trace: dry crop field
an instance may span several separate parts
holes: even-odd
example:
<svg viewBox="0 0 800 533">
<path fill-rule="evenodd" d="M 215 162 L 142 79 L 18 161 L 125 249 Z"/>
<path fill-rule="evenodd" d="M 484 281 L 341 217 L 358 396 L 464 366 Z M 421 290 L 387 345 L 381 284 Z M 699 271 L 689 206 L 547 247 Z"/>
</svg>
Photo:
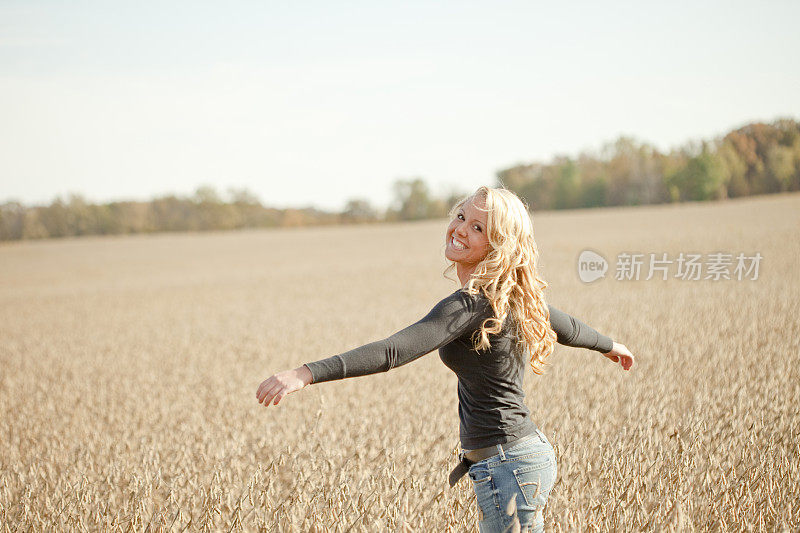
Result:
<svg viewBox="0 0 800 533">
<path fill-rule="evenodd" d="M 419 319 L 458 285 L 442 276 L 445 220 L 388 225 L 76 239 L 2 244 L 0 256 L 0 531 L 98 530 L 107 531 L 476 531 L 477 512 L 468 478 L 448 489 L 446 475 L 454 462 L 458 431 L 456 379 L 434 353 L 387 373 L 315 385 L 285 398 L 279 407 L 261 407 L 254 396 L 259 383 L 274 372 L 332 355 L 386 336 Z M 545 375 L 526 379 L 527 400 L 534 420 L 557 447 L 558 479 L 545 513 L 548 531 L 668 530 L 796 530 L 800 525 L 800 275 L 800 194 L 716 202 L 533 214 L 549 302 L 631 348 L 638 362 L 628 374 L 594 351 L 558 346 Z M 704 280 L 614 279 L 614 265 L 620 252 L 663 253 L 762 253 L 758 279 Z M 612 263 L 607 278 L 585 285 L 576 273 L 577 255 L 586 247 L 601 253 Z"/>
</svg>

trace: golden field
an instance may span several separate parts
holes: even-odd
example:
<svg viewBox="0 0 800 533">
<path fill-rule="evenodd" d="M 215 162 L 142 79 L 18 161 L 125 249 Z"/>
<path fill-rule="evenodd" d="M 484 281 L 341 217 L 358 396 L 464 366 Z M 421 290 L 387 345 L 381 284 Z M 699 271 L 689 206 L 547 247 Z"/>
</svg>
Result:
<svg viewBox="0 0 800 533">
<path fill-rule="evenodd" d="M 458 285 L 442 276 L 445 220 L 403 224 L 73 239 L 2 244 L 0 257 L 0 531 L 98 530 L 103 531 L 477 531 L 477 512 L 468 477 L 451 490 L 445 478 L 454 463 L 458 432 L 456 379 L 434 353 L 387 373 L 309 386 L 267 409 L 256 402 L 255 389 L 269 375 L 385 337 L 417 320 Z M 630 348 L 638 360 L 629 373 L 594 351 L 558 346 L 544 376 L 526 376 L 527 402 L 534 420 L 556 446 L 559 476 L 545 512 L 547 530 L 560 531 L 745 531 L 798 530 L 800 519 L 800 193 L 712 203 L 534 213 L 534 224 L 548 301 Z M 704 280 L 614 279 L 614 262 L 619 252 L 662 253 L 762 253 L 758 279 Z M 583 284 L 576 273 L 577 254 L 588 248 L 603 254 L 612 265 L 604 280 Z"/>
</svg>

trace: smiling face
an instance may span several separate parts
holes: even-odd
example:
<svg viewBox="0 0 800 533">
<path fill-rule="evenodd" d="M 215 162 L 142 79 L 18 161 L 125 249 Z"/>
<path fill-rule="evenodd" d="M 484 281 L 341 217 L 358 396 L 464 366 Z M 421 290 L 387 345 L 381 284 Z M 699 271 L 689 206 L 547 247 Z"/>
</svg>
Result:
<svg viewBox="0 0 800 533">
<path fill-rule="evenodd" d="M 487 234 L 487 211 L 480 209 L 486 205 L 479 199 L 476 207 L 474 198 L 469 200 L 456 211 L 456 215 L 448 227 L 446 234 L 446 242 L 445 257 L 463 267 L 472 268 L 485 258 L 490 246 Z"/>
</svg>

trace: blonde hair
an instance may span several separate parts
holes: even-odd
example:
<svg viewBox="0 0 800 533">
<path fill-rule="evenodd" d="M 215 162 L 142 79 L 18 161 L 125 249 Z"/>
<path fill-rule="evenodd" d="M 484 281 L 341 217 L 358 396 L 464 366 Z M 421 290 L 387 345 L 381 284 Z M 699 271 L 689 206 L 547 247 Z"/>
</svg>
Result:
<svg viewBox="0 0 800 533">
<path fill-rule="evenodd" d="M 487 255 L 476 267 L 463 290 L 474 295 L 482 291 L 491 304 L 495 317 L 484 320 L 473 336 L 473 344 L 476 351 L 490 348 L 489 334 L 499 334 L 507 315 L 511 314 L 512 333 L 517 341 L 514 350 L 514 354 L 521 357 L 526 351 L 530 354 L 530 363 L 534 373 L 541 374 L 545 361 L 553 351 L 557 336 L 550 325 L 549 310 L 545 301 L 543 291 L 548 285 L 538 274 L 536 266 L 538 251 L 534 238 L 533 225 L 526 206 L 521 199 L 509 190 L 482 186 L 471 195 L 460 200 L 450 209 L 449 216 L 451 221 L 468 201 L 474 199 L 484 200 L 485 208 L 475 207 L 487 212 L 487 235 L 490 245 Z M 456 267 L 455 263 L 451 262 L 444 274 Z"/>
</svg>

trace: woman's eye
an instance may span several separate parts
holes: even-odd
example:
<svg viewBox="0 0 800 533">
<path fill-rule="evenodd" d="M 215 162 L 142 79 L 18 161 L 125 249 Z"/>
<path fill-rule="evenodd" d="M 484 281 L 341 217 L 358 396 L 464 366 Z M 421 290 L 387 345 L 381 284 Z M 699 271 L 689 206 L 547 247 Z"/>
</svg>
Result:
<svg viewBox="0 0 800 533">
<path fill-rule="evenodd" d="M 474 226 L 474 227 L 477 231 L 481 232 L 481 230 L 480 226 L 476 226 L 478 225 Z"/>
<path fill-rule="evenodd" d="M 463 215 L 459 213 L 457 216 L 457 218 L 464 220 L 463 219 Z"/>
</svg>

